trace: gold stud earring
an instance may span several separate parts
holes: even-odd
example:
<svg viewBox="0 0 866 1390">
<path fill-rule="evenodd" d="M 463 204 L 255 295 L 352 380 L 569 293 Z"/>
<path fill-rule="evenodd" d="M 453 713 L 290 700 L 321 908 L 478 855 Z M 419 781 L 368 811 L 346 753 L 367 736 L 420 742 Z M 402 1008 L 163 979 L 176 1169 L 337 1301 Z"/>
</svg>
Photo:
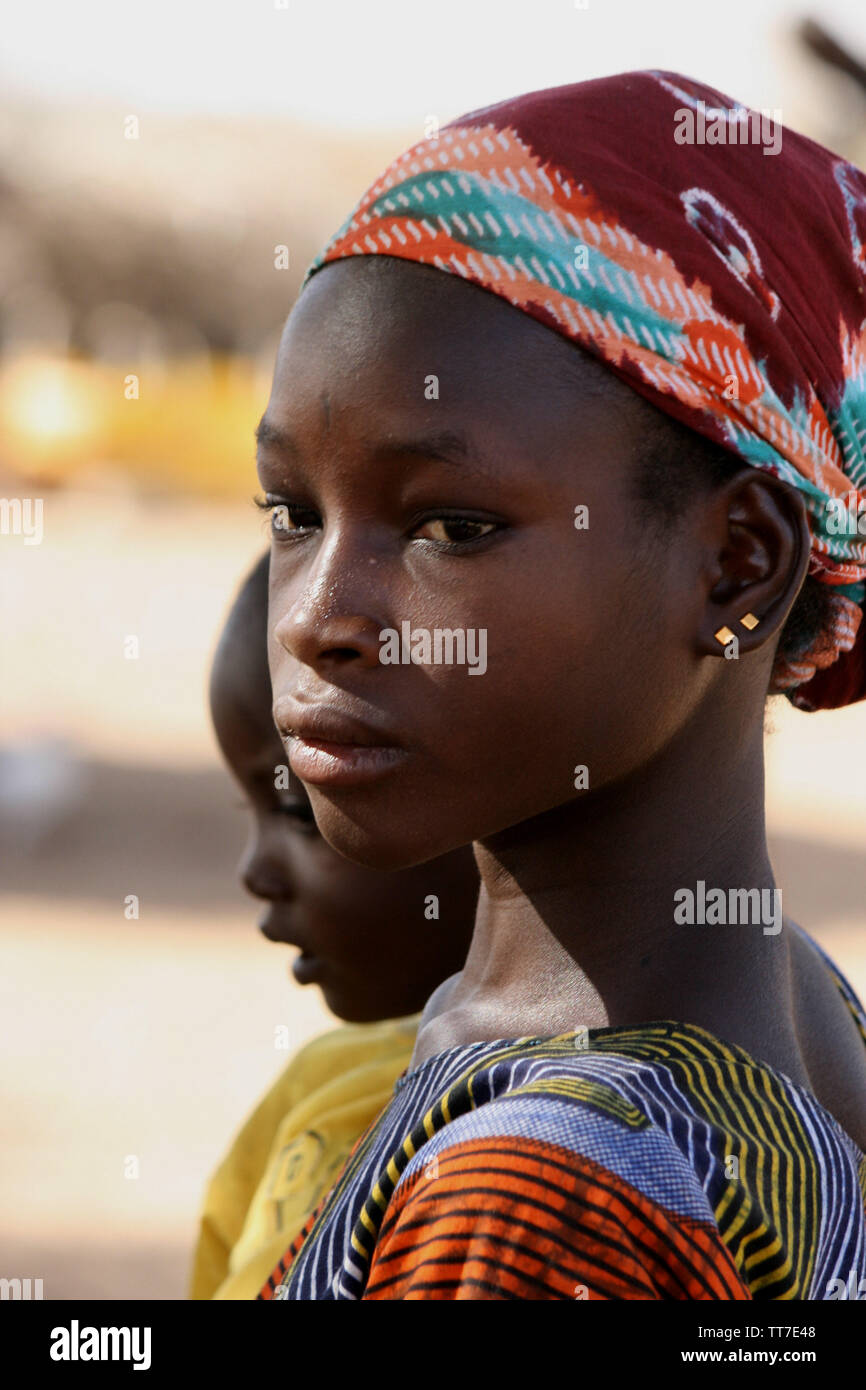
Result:
<svg viewBox="0 0 866 1390">
<path fill-rule="evenodd" d="M 723 646 L 727 645 L 735 635 L 727 626 L 723 626 L 713 634 L 717 641 Z"/>
<path fill-rule="evenodd" d="M 757 627 L 759 625 L 760 619 L 750 612 L 749 612 L 740 619 L 740 623 L 750 631 Z"/>
</svg>

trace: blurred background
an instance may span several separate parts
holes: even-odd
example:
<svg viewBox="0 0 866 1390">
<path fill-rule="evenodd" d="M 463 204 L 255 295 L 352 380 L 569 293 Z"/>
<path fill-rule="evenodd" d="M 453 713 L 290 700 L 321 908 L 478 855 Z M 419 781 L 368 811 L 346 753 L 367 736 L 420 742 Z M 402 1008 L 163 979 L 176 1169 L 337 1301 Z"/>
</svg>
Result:
<svg viewBox="0 0 866 1390">
<path fill-rule="evenodd" d="M 0 1275 L 43 1278 L 46 1298 L 182 1298 L 203 1184 L 240 1121 L 287 1059 L 274 1048 L 274 1026 L 286 1023 L 297 1045 L 333 1022 L 322 1003 L 288 977 L 289 955 L 258 937 L 255 910 L 232 877 L 247 825 L 237 794 L 220 766 L 206 711 L 206 678 L 217 634 L 237 581 L 267 542 L 255 508 L 253 429 L 265 406 L 276 342 L 306 266 L 387 161 L 439 122 L 518 92 L 640 67 L 678 68 L 784 120 L 862 165 L 866 155 L 866 19 L 858 0 L 829 0 L 816 17 L 786 0 L 735 0 L 707 12 L 679 0 L 538 0 L 436 4 L 289 1 L 43 3 L 6 16 L 0 65 L 0 497 L 42 501 L 41 541 L 0 533 L 0 985 L 3 1035 L 0 1068 Z M 776 702 L 768 744 L 771 844 L 787 910 L 811 929 L 866 994 L 866 708 L 805 717 Z M 124 1179 L 124 1159 L 138 1156 L 140 1178 Z M 139 897 L 138 920 L 123 913 L 129 894 Z"/>
</svg>

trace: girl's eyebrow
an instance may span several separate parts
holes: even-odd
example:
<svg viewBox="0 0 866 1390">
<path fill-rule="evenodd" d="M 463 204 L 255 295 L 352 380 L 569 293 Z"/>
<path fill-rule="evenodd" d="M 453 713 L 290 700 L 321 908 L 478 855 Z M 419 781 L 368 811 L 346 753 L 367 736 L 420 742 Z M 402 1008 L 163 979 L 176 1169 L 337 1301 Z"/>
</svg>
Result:
<svg viewBox="0 0 866 1390">
<path fill-rule="evenodd" d="M 371 446 L 371 452 L 382 457 L 412 456 L 427 460 L 434 459 L 445 464 L 492 475 L 491 470 L 486 469 L 479 455 L 466 434 L 453 430 L 443 430 L 432 434 L 405 438 L 390 438 L 377 442 Z"/>
<path fill-rule="evenodd" d="M 267 415 L 263 415 L 256 428 L 254 435 L 259 446 L 272 445 L 284 451 L 295 455 L 299 453 L 294 440 L 288 432 L 276 425 L 268 419 Z"/>
<path fill-rule="evenodd" d="M 443 430 L 428 435 L 399 438 L 389 437 L 383 440 L 368 442 L 366 446 L 370 455 L 385 458 L 412 456 L 427 460 L 433 460 L 481 475 L 491 480 L 501 474 L 486 466 L 468 436 L 463 431 Z M 263 416 L 255 432 L 256 440 L 260 446 L 273 446 L 298 459 L 301 452 L 291 434 Z"/>
</svg>

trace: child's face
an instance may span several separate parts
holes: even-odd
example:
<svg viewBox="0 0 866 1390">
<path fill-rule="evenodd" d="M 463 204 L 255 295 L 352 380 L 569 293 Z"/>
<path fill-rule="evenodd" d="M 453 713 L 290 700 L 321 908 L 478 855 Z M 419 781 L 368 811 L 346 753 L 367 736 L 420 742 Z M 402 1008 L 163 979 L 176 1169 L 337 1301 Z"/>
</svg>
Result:
<svg viewBox="0 0 866 1390">
<path fill-rule="evenodd" d="M 640 438 L 635 395 L 554 333 L 492 295 L 435 270 L 393 260 L 383 275 L 361 257 L 330 264 L 312 278 L 286 324 L 260 437 L 259 474 L 267 498 L 280 508 L 271 551 L 269 650 L 276 722 L 286 737 L 290 763 L 308 787 L 317 822 L 329 842 L 357 861 L 384 868 L 419 863 L 469 840 L 484 838 L 578 798 L 574 769 L 586 765 L 592 791 L 639 771 L 680 727 L 706 687 L 694 645 L 695 616 L 704 601 L 693 580 L 694 554 L 650 544 L 630 489 Z M 486 671 L 479 675 L 458 664 L 382 664 L 380 632 L 411 630 L 461 629 L 486 636 Z M 355 738 L 391 746 L 376 752 L 339 748 Z"/>
<path fill-rule="evenodd" d="M 418 1011 L 441 980 L 462 968 L 470 939 L 477 893 L 477 874 L 470 849 L 464 848 L 424 867 L 399 873 L 377 872 L 353 864 L 334 851 L 318 833 L 304 789 L 291 777 L 292 792 L 275 789 L 276 769 L 287 762 L 271 719 L 270 688 L 241 687 L 244 652 L 230 649 L 220 653 L 212 682 L 212 713 L 221 750 L 247 801 L 252 817 L 248 842 L 238 870 L 247 890 L 268 904 L 259 925 L 266 938 L 302 949 L 292 968 L 298 982 L 319 984 L 331 1010 L 345 1020 L 360 1022 L 401 1016 Z M 438 919 L 424 914 L 429 894 L 438 898 Z"/>
</svg>

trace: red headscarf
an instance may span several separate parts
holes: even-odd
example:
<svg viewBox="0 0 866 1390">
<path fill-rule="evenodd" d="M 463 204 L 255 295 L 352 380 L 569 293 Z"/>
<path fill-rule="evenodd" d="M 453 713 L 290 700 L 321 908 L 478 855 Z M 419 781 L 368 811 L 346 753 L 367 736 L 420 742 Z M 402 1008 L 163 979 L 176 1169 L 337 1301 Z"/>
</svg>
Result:
<svg viewBox="0 0 866 1390">
<path fill-rule="evenodd" d="M 831 624 L 810 647 L 776 666 L 773 687 L 804 709 L 840 706 L 866 697 L 866 377 L 866 176 L 816 143 L 692 80 L 672 73 L 636 72 L 532 93 L 462 116 L 391 163 L 308 270 L 304 282 L 331 260 L 356 255 L 394 255 L 454 273 L 500 296 L 589 351 L 662 410 L 802 491 L 813 537 L 810 570 L 832 593 Z"/>
</svg>

